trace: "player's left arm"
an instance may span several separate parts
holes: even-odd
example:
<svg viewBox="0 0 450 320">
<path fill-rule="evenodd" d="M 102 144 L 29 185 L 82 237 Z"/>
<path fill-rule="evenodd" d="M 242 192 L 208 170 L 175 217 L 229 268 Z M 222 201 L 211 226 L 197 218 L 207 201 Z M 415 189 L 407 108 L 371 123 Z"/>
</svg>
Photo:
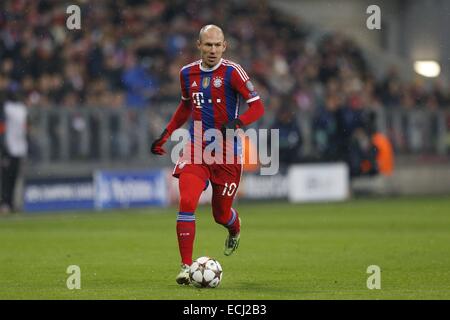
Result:
<svg viewBox="0 0 450 320">
<path fill-rule="evenodd" d="M 243 114 L 224 125 L 225 129 L 237 129 L 248 125 L 256 121 L 262 117 L 264 113 L 264 106 L 259 95 L 254 86 L 245 72 L 239 65 L 232 73 L 231 82 L 232 87 L 244 98 L 249 107 Z"/>
</svg>

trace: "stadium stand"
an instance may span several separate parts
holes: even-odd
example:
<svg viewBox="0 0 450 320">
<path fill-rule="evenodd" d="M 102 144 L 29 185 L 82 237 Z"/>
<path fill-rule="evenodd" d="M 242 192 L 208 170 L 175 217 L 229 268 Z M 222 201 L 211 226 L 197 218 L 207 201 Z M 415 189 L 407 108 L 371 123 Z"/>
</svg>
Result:
<svg viewBox="0 0 450 320">
<path fill-rule="evenodd" d="M 446 153 L 448 148 L 431 144 L 426 139 L 409 141 L 397 127 L 424 126 L 409 119 L 407 114 L 416 111 L 433 113 L 450 109 L 450 92 L 440 83 L 427 84 L 419 80 L 403 81 L 393 67 L 382 79 L 376 79 L 364 57 L 363 52 L 354 41 L 340 34 L 330 33 L 316 41 L 310 40 L 311 28 L 296 17 L 289 16 L 273 8 L 265 1 L 227 1 L 213 4 L 199 1 L 155 0 L 97 1 L 79 3 L 83 13 L 81 30 L 67 30 L 65 7 L 59 6 L 57 0 L 25 1 L 2 1 L 0 8 L 0 90 L 7 90 L 11 85 L 18 86 L 24 91 L 26 102 L 34 114 L 36 131 L 45 131 L 49 139 L 45 143 L 37 138 L 31 143 L 30 158 L 37 162 L 42 161 L 98 159 L 101 155 L 99 123 L 82 115 L 92 109 L 104 109 L 113 112 L 107 125 L 111 130 L 108 158 L 126 158 L 127 154 L 140 152 L 143 160 L 149 151 L 138 149 L 139 132 L 127 131 L 128 140 L 124 139 L 121 112 L 125 112 L 131 122 L 140 120 L 139 112 L 148 112 L 149 127 L 143 141 L 149 141 L 161 122 L 173 111 L 179 98 L 178 71 L 182 65 L 197 58 L 195 43 L 200 26 L 212 22 L 224 27 L 229 45 L 227 58 L 239 61 L 250 74 L 268 109 L 266 119 L 259 123 L 259 127 L 272 127 L 287 108 L 298 122 L 299 140 L 294 142 L 298 161 L 324 161 L 340 159 L 352 163 L 351 157 L 363 156 L 352 147 L 368 137 L 368 119 L 373 113 L 382 114 L 399 111 L 401 115 L 383 118 L 382 124 L 396 152 L 411 153 L 419 152 Z M 70 128 L 60 131 L 61 117 L 48 115 L 49 110 L 66 110 L 70 115 Z M 79 138 L 85 128 L 90 128 L 90 145 L 79 147 Z M 429 121 L 439 121 L 438 129 L 450 124 L 436 116 Z M 42 128 L 39 121 L 44 113 L 48 128 Z M 434 127 L 429 127 L 429 134 L 437 139 Z"/>
</svg>

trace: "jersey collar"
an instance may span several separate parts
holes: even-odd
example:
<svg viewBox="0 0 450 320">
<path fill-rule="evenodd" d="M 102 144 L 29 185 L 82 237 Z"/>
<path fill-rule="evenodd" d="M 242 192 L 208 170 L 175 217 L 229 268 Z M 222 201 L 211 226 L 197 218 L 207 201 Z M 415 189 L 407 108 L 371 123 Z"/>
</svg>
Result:
<svg viewBox="0 0 450 320">
<path fill-rule="evenodd" d="M 223 58 L 221 58 L 218 64 L 217 64 L 211 68 L 206 68 L 202 66 L 202 64 L 201 62 L 199 66 L 201 71 L 208 72 L 213 71 L 217 69 L 222 64 Z"/>
</svg>

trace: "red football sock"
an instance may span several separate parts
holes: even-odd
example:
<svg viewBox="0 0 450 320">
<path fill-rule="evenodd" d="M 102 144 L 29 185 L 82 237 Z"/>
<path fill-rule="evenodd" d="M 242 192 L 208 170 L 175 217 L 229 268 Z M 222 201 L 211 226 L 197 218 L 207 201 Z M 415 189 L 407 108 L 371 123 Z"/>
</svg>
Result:
<svg viewBox="0 0 450 320">
<path fill-rule="evenodd" d="M 213 192 L 212 206 L 214 219 L 219 224 L 224 226 L 228 231 L 230 235 L 234 236 L 240 232 L 240 227 L 239 214 L 232 206 L 233 199 L 229 197 L 224 197 L 220 194 L 222 193 L 221 188 L 216 186 L 216 188 Z"/>
<path fill-rule="evenodd" d="M 193 248 L 195 236 L 195 212 L 198 202 L 198 200 L 206 184 L 204 180 L 194 174 L 188 173 L 182 173 L 179 178 L 180 200 L 180 208 L 177 219 L 177 226 L 176 226 L 178 242 L 181 259 L 183 264 L 191 265 L 192 263 Z"/>
<path fill-rule="evenodd" d="M 238 212 L 235 209 L 231 208 L 231 212 L 232 214 L 230 220 L 226 226 L 229 231 L 230 234 L 234 236 L 240 232 L 240 224 Z"/>
<path fill-rule="evenodd" d="M 176 229 L 177 231 L 178 242 L 181 259 L 183 264 L 191 265 L 192 263 L 193 245 L 195 237 L 195 216 L 194 214 L 190 215 L 194 220 L 190 221 L 179 220 L 183 217 L 187 217 L 186 213 L 179 212 L 178 216 Z"/>
</svg>

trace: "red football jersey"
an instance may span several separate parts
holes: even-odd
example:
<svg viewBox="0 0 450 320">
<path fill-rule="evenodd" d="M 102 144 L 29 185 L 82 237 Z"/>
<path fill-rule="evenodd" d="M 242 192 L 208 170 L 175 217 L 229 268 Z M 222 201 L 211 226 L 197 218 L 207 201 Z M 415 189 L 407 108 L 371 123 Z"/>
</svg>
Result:
<svg viewBox="0 0 450 320">
<path fill-rule="evenodd" d="M 200 121 L 202 126 L 202 136 L 206 130 L 214 128 L 220 130 L 222 125 L 238 117 L 241 97 L 248 103 L 258 100 L 260 98 L 244 69 L 240 65 L 226 59 L 222 59 L 217 65 L 210 69 L 206 68 L 201 65 L 201 60 L 196 61 L 183 67 L 180 72 L 180 82 L 183 100 L 189 100 L 192 110 L 190 130 L 192 140 L 194 136 L 194 121 Z"/>
</svg>

